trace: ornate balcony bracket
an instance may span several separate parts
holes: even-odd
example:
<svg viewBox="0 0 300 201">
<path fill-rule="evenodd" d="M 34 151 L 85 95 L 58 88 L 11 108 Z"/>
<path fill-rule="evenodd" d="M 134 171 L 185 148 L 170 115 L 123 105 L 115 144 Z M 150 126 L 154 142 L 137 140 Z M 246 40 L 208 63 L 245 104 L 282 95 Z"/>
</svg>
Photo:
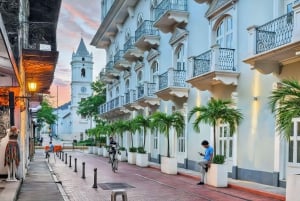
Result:
<svg viewBox="0 0 300 201">
<path fill-rule="evenodd" d="M 177 42 L 184 38 L 188 35 L 188 32 L 184 29 L 176 28 L 172 36 L 169 41 L 170 45 L 173 45 L 177 43 L 175 42 Z"/>
<path fill-rule="evenodd" d="M 148 54 L 147 56 L 147 60 L 150 61 L 159 56 L 160 52 L 159 51 L 155 49 L 151 49 Z"/>
<path fill-rule="evenodd" d="M 158 20 L 154 23 L 154 26 L 161 30 L 164 33 L 169 33 L 174 31 L 176 27 L 181 27 L 181 28 L 185 27 L 188 22 L 188 16 L 189 16 L 188 12 L 184 11 L 168 11 Z"/>
</svg>

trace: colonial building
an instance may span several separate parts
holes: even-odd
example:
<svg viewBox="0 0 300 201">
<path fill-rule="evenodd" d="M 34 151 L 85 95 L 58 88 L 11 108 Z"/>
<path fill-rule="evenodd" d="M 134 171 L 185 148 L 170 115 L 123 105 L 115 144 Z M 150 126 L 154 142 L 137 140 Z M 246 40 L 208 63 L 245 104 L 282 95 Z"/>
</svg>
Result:
<svg viewBox="0 0 300 201">
<path fill-rule="evenodd" d="M 100 116 L 110 121 L 134 118 L 138 113 L 147 116 L 156 111 L 161 111 L 169 114 L 179 110 L 185 117 L 185 132 L 180 136 L 172 135 L 171 142 L 172 156 L 177 158 L 178 166 L 198 171 L 199 151 L 202 151 L 201 140 L 208 139 L 212 145 L 213 132 L 211 127 L 205 124 L 200 126 L 201 133 L 194 132 L 192 121 L 188 121 L 187 115 L 194 106 L 206 105 L 211 98 L 230 99 L 234 101 L 233 107 L 239 109 L 244 114 L 244 119 L 233 136 L 229 135 L 229 126 L 220 122 L 217 126 L 216 153 L 225 155 L 228 169 L 228 176 L 234 179 L 248 180 L 275 186 L 285 186 L 286 175 L 292 172 L 300 172 L 300 151 L 299 135 L 295 134 L 290 145 L 279 136 L 275 129 L 275 119 L 268 105 L 269 98 L 272 90 L 282 78 L 293 77 L 300 80 L 300 71 L 296 68 L 299 64 L 299 23 L 299 1 L 287 0 L 186 0 L 153 0 L 149 1 L 127 0 L 102 1 L 102 22 L 91 43 L 98 48 L 106 49 L 108 63 L 100 73 L 100 79 L 106 83 L 107 101 L 99 109 Z M 166 155 L 166 138 L 159 133 L 151 133 L 147 138 L 147 149 L 152 162 L 160 162 L 160 155 Z M 135 134 L 134 146 L 140 146 L 144 135 Z M 128 147 L 130 142 L 128 134 L 123 143 Z"/>
<path fill-rule="evenodd" d="M 78 103 L 83 100 L 92 95 L 91 83 L 93 82 L 93 58 L 92 53 L 89 53 L 84 42 L 82 38 L 81 39 L 77 51 L 72 54 L 71 68 L 72 72 L 71 85 L 71 101 L 59 107 L 58 110 L 54 111 L 55 114 L 58 114 L 58 124 L 55 125 L 52 130 L 61 138 L 71 140 L 75 139 L 78 140 L 82 140 L 86 138 L 86 130 L 92 127 L 92 121 L 89 117 L 82 116 L 77 113 L 78 107 Z"/>
</svg>

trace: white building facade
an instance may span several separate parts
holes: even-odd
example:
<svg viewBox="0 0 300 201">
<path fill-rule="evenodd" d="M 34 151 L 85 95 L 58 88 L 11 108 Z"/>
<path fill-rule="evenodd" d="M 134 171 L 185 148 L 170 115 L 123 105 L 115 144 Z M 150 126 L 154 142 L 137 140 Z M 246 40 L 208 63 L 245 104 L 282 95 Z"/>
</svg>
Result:
<svg viewBox="0 0 300 201">
<path fill-rule="evenodd" d="M 280 80 L 292 76 L 300 81 L 299 58 L 295 53 L 299 45 L 300 20 L 299 1 L 285 0 L 243 0 L 141 0 L 107 1 L 103 0 L 102 5 L 102 22 L 91 43 L 98 48 L 105 49 L 107 54 L 107 65 L 100 73 L 100 79 L 107 84 L 107 102 L 99 107 L 100 116 L 110 121 L 133 118 L 138 114 L 149 115 L 156 111 L 160 111 L 170 114 L 174 111 L 179 111 L 184 115 L 186 125 L 184 134 L 178 138 L 174 133 L 171 139 L 171 155 L 177 158 L 178 166 L 198 171 L 199 151 L 203 151 L 200 142 L 206 138 L 213 145 L 213 131 L 209 125 L 204 124 L 200 126 L 201 133 L 196 133 L 193 129 L 193 118 L 188 122 L 187 115 L 194 106 L 206 105 L 211 98 L 232 99 L 235 107 L 241 111 L 244 117 L 235 134 L 230 137 L 228 125 L 219 123 L 217 130 L 216 153 L 225 155 L 228 169 L 228 176 L 232 178 L 252 181 L 275 186 L 285 186 L 286 175 L 292 172 L 300 173 L 300 143 L 299 134 L 295 134 L 290 144 L 280 138 L 275 129 L 275 119 L 268 104 L 270 94 Z M 160 155 L 166 155 L 166 138 L 158 132 L 147 136 L 146 147 L 152 161 L 160 163 Z M 135 134 L 134 146 L 142 146 L 143 135 Z M 130 143 L 129 136 L 123 142 L 128 148 Z"/>
<path fill-rule="evenodd" d="M 71 68 L 72 72 L 71 85 L 71 101 L 59 107 L 55 112 L 58 116 L 58 124 L 54 125 L 57 127 L 52 130 L 57 130 L 58 135 L 61 139 L 70 140 L 75 140 L 79 141 L 87 138 L 86 130 L 92 127 L 92 119 L 88 117 L 83 116 L 77 113 L 78 107 L 78 103 L 83 100 L 92 95 L 93 92 L 91 88 L 91 85 L 93 81 L 93 57 L 92 53 L 89 53 L 84 42 L 82 38 L 76 51 L 72 55 Z"/>
</svg>

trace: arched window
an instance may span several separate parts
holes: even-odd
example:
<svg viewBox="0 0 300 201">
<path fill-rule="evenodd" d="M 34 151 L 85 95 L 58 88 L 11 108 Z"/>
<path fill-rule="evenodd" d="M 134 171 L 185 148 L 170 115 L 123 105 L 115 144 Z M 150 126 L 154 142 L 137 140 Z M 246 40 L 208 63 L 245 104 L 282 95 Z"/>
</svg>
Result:
<svg viewBox="0 0 300 201">
<path fill-rule="evenodd" d="M 181 44 L 177 49 L 176 53 L 175 51 L 176 55 L 176 69 L 179 70 L 185 70 L 185 66 L 184 53 L 184 45 Z"/>
<path fill-rule="evenodd" d="M 139 13 L 137 19 L 137 27 L 138 27 L 142 24 L 144 20 L 143 19 L 142 13 Z"/>
<path fill-rule="evenodd" d="M 85 59 L 86 58 L 82 57 L 82 61 L 85 61 Z"/>
<path fill-rule="evenodd" d="M 119 87 L 117 87 L 116 90 L 116 96 L 120 95 L 119 94 Z"/>
<path fill-rule="evenodd" d="M 139 72 L 138 70 L 137 77 L 137 84 L 140 85 L 142 84 L 143 79 L 142 75 L 143 77 L 142 72 L 142 70 L 140 70 Z"/>
<path fill-rule="evenodd" d="M 151 80 L 149 80 L 153 83 L 157 83 L 158 69 L 158 62 L 156 61 L 154 61 L 151 66 L 150 77 Z"/>
<path fill-rule="evenodd" d="M 219 24 L 216 30 L 216 43 L 219 44 L 220 47 L 225 48 L 233 48 L 233 26 L 232 17 L 230 16 L 226 16 Z"/>
<path fill-rule="evenodd" d="M 128 92 L 129 90 L 129 79 L 127 79 L 125 83 L 125 91 Z"/>
<path fill-rule="evenodd" d="M 81 77 L 85 77 L 85 68 L 82 68 L 81 71 Z"/>
</svg>

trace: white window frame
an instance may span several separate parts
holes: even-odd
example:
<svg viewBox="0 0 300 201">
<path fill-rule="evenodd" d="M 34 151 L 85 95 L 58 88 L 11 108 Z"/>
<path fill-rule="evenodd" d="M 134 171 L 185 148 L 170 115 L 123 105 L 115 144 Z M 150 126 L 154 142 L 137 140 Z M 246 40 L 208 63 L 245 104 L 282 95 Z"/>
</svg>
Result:
<svg viewBox="0 0 300 201">
<path fill-rule="evenodd" d="M 233 48 L 233 20 L 232 16 L 228 15 L 221 20 L 215 30 L 216 44 L 219 44 L 220 47 L 225 48 Z M 229 37 L 230 39 L 230 44 L 229 41 Z M 229 27 L 230 24 L 230 29 Z"/>
<path fill-rule="evenodd" d="M 294 119 L 293 120 L 293 129 L 292 133 L 290 137 L 290 141 L 288 145 L 288 153 L 287 161 L 289 165 L 289 166 L 298 167 L 299 169 L 300 165 L 300 118 L 296 118 Z M 291 156 L 291 152 L 289 151 L 292 151 L 292 159 Z M 291 150 L 291 146 L 292 144 L 292 148 Z M 298 150 L 298 154 L 297 152 Z"/>
<path fill-rule="evenodd" d="M 234 144 L 233 140 L 233 136 L 234 135 L 230 136 L 230 131 L 229 124 L 220 123 L 218 126 L 217 145 L 217 150 L 216 148 L 217 154 L 224 155 L 226 159 L 232 159 L 233 155 L 233 148 Z M 230 145 L 231 142 L 231 147 Z"/>
<path fill-rule="evenodd" d="M 183 131 L 178 137 L 178 152 L 183 153 L 186 151 L 186 150 L 185 143 L 186 145 L 185 140 L 185 136 Z"/>
<path fill-rule="evenodd" d="M 159 139 L 158 130 L 156 129 L 154 130 L 153 141 L 153 149 L 158 150 L 158 137 Z"/>
</svg>

